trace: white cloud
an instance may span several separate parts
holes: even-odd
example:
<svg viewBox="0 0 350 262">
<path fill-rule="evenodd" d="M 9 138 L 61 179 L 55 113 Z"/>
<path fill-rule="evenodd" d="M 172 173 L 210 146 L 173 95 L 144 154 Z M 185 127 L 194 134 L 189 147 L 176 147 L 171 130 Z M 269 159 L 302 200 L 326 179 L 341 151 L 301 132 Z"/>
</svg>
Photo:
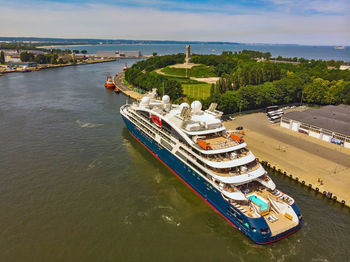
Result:
<svg viewBox="0 0 350 262">
<path fill-rule="evenodd" d="M 308 12 L 317 12 L 325 14 L 338 14 L 349 15 L 350 9 L 350 4 L 349 0 L 266 0 L 281 10 L 285 12 L 293 12 L 298 14 Z"/>
<path fill-rule="evenodd" d="M 254 14 L 246 14 L 232 15 L 215 12 L 196 13 L 175 11 L 161 11 L 150 8 L 109 6 L 101 4 L 76 5 L 70 4 L 56 4 L 24 5 L 19 6 L 13 5 L 2 6 L 0 20 L 0 36 L 23 36 L 85 38 L 141 39 L 174 40 L 232 41 L 237 42 L 284 43 L 346 45 L 350 44 L 350 22 L 347 16 L 321 15 L 300 16 L 278 12 Z"/>
</svg>

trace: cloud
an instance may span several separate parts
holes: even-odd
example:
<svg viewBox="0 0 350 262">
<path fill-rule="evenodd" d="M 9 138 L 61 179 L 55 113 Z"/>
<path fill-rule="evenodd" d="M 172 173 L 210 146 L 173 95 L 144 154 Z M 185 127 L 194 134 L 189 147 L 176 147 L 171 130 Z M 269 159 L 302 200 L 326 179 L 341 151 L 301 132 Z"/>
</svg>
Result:
<svg viewBox="0 0 350 262">
<path fill-rule="evenodd" d="M 315 13 L 324 14 L 336 14 L 341 15 L 348 16 L 350 11 L 350 2 L 347 0 L 310 0 L 312 1 L 304 0 L 266 0 L 266 2 L 271 3 L 275 8 L 277 10 L 285 12 L 293 12 L 297 14 Z"/>
<path fill-rule="evenodd" d="M 23 36 L 87 38 L 134 39 L 182 40 L 221 41 L 244 42 L 318 44 L 329 45 L 342 44 L 350 44 L 350 23 L 347 16 L 331 14 L 327 15 L 321 14 L 299 15 L 274 11 L 262 11 L 254 13 L 245 12 L 232 14 L 224 12 L 204 10 L 200 12 L 196 12 L 177 10 L 160 10 L 152 7 L 155 1 L 165 3 L 161 0 L 152 0 L 148 5 L 138 6 L 112 5 L 90 3 L 86 4 L 74 3 L 59 3 L 21 4 L 20 9 L 17 4 L 4 4 L 0 1 L 2 13 L 0 17 L 0 36 Z M 287 2 L 289 0 L 277 0 Z"/>
</svg>

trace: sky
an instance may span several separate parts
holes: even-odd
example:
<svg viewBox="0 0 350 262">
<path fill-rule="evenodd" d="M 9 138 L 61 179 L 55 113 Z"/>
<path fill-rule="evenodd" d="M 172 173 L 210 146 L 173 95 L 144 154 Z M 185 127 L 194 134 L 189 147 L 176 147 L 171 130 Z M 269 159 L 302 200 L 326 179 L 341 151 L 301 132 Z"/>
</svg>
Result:
<svg viewBox="0 0 350 262">
<path fill-rule="evenodd" d="M 6 37 L 52 37 L 152 40 L 209 41 L 222 41 L 248 43 L 294 44 L 319 45 L 350 45 L 350 0 L 220 0 L 127 0 L 102 0 L 98 1 L 66 0 L 0 0 L 0 36 Z"/>
</svg>

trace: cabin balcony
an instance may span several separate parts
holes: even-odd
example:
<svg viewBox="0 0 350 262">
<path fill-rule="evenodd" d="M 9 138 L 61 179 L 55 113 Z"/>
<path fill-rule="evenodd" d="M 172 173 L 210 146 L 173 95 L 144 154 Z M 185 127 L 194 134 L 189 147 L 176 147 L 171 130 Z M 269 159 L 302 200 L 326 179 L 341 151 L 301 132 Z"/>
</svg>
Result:
<svg viewBox="0 0 350 262">
<path fill-rule="evenodd" d="M 237 176 L 241 175 L 248 174 L 257 170 L 261 167 L 260 163 L 259 162 L 255 160 L 255 161 L 249 163 L 249 164 L 231 168 L 220 168 L 222 169 L 216 168 L 210 169 L 213 173 L 219 176 L 224 176 L 228 177 L 233 176 Z"/>
</svg>

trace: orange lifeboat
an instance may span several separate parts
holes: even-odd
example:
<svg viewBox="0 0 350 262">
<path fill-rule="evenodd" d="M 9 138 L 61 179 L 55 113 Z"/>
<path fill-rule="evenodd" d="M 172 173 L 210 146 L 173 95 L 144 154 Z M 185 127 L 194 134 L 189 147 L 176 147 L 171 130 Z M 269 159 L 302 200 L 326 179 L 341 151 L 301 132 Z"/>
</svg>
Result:
<svg viewBox="0 0 350 262">
<path fill-rule="evenodd" d="M 112 78 L 110 74 L 111 73 L 108 73 L 106 81 L 104 85 L 107 89 L 114 89 L 115 87 L 114 82 L 113 84 Z"/>
<path fill-rule="evenodd" d="M 239 143 L 239 144 L 244 142 L 244 139 L 232 133 L 231 132 L 230 136 L 232 139 Z"/>
<path fill-rule="evenodd" d="M 210 144 L 205 142 L 205 141 L 201 139 L 197 139 L 197 142 L 199 146 L 205 150 L 212 150 L 212 148 Z"/>
</svg>

